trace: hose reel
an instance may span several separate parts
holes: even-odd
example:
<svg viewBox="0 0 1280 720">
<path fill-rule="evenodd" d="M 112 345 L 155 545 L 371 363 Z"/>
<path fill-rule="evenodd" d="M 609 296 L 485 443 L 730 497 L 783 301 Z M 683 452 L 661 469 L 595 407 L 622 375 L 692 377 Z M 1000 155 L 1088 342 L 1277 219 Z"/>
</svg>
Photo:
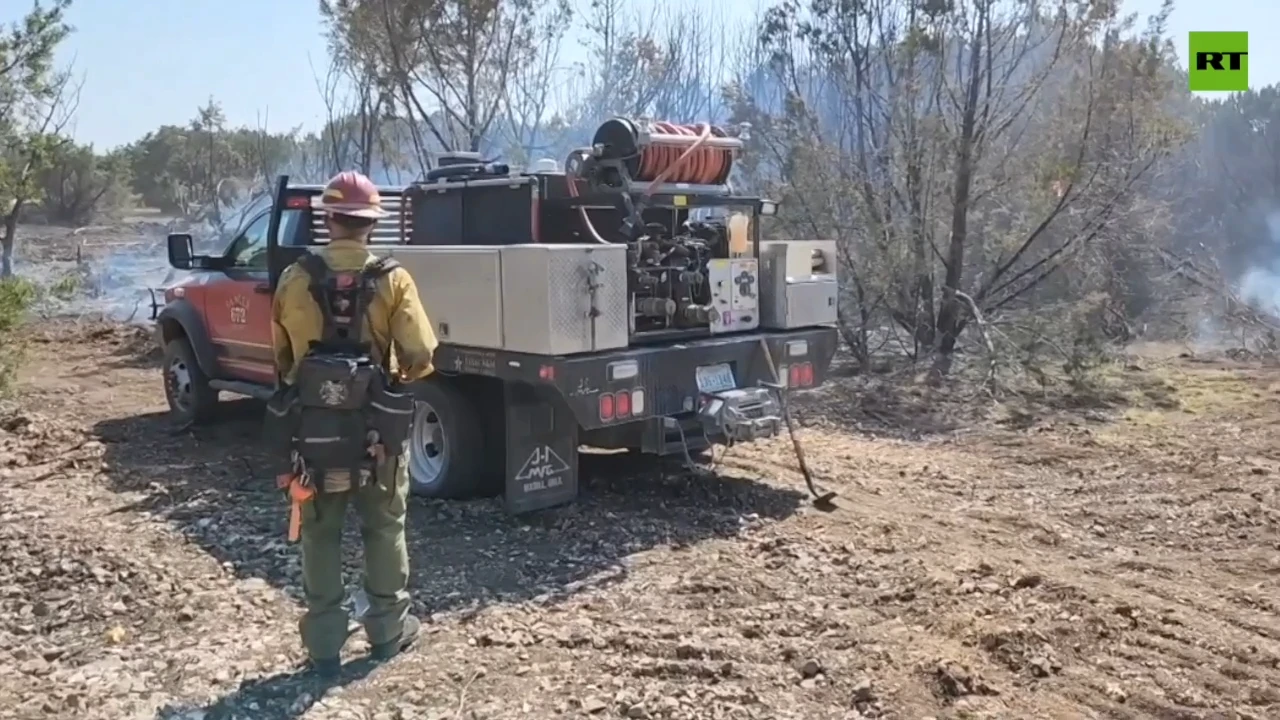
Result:
<svg viewBox="0 0 1280 720">
<path fill-rule="evenodd" d="M 683 124 L 666 121 L 633 120 L 626 118 L 613 118 L 603 123 L 594 134 L 591 147 L 575 150 L 566 161 L 566 171 L 575 176 L 586 179 L 598 187 L 616 190 L 629 190 L 640 184 L 647 185 L 643 194 L 650 195 L 664 185 L 690 185 L 710 189 L 727 184 L 737 154 L 742 148 L 750 126 L 744 123 L 734 131 L 707 123 Z M 685 191 L 696 193 L 697 187 Z"/>
<path fill-rule="evenodd" d="M 618 117 L 604 122 L 594 134 L 591 147 L 573 150 L 564 163 L 569 195 L 577 199 L 584 191 L 617 195 L 625 219 L 620 231 L 623 237 L 634 239 L 642 232 L 644 223 L 641 211 L 655 194 L 722 197 L 732 193 L 728 183 L 736 157 L 749 133 L 750 123 L 742 123 L 733 130 L 707 123 L 685 124 Z M 596 242 L 607 242 L 594 227 L 584 207 L 579 207 L 579 215 L 590 238 Z"/>
</svg>

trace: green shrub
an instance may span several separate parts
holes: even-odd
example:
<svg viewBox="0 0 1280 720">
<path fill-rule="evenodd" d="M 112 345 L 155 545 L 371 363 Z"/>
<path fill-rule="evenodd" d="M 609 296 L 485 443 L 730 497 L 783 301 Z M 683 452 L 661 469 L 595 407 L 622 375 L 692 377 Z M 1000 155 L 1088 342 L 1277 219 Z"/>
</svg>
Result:
<svg viewBox="0 0 1280 720">
<path fill-rule="evenodd" d="M 39 294 L 36 286 L 27 280 L 16 278 L 0 280 L 0 395 L 7 391 L 22 359 L 22 347 L 15 336 L 17 331 L 25 320 L 28 310 Z"/>
</svg>

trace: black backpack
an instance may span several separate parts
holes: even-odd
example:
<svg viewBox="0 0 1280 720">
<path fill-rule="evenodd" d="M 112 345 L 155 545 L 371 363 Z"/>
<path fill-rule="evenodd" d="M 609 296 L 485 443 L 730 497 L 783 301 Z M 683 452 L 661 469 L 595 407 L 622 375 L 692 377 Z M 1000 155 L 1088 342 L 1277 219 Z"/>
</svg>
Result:
<svg viewBox="0 0 1280 720">
<path fill-rule="evenodd" d="M 357 272 L 334 272 L 319 255 L 306 255 L 298 262 L 310 277 L 309 291 L 323 314 L 322 335 L 298 362 L 295 382 L 270 402 L 268 418 L 276 427 L 270 429 L 277 441 L 288 446 L 289 456 L 313 477 L 332 470 L 350 470 L 353 485 L 358 483 L 368 463 L 370 445 L 381 444 L 388 459 L 401 455 L 413 423 L 414 395 L 392 386 L 389 367 L 390 347 L 382 365 L 374 361 L 369 339 L 363 337 L 365 316 L 379 280 L 400 266 L 394 259 L 380 259 Z"/>
</svg>

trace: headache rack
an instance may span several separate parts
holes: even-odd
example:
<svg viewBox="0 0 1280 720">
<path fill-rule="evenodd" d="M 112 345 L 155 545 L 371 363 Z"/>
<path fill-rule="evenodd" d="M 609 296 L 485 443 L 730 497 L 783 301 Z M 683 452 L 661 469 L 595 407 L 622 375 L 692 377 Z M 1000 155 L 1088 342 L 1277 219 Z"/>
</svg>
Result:
<svg viewBox="0 0 1280 720">
<path fill-rule="evenodd" d="M 407 211 L 405 197 L 401 188 L 391 187 L 378 187 L 382 198 L 383 209 L 387 211 L 388 215 L 378 220 L 370 237 L 370 244 L 405 244 L 411 236 L 412 224 L 412 213 Z M 330 239 L 324 219 L 324 213 L 319 210 L 319 187 L 310 198 L 310 212 L 311 238 L 315 244 L 327 244 Z"/>
</svg>

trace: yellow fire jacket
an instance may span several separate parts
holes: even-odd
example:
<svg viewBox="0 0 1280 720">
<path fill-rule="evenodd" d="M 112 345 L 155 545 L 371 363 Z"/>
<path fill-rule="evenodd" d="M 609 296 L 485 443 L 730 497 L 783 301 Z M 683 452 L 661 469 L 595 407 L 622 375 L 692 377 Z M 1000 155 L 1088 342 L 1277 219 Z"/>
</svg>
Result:
<svg viewBox="0 0 1280 720">
<path fill-rule="evenodd" d="M 405 382 L 421 379 L 433 372 L 432 358 L 439 343 L 421 302 L 415 283 L 407 269 L 397 268 L 378 281 L 376 291 L 365 313 L 363 337 L 369 340 L 374 361 L 381 363 L 394 343 L 395 352 L 389 364 L 392 372 Z M 322 333 L 323 316 L 309 291 L 310 277 L 303 268 L 296 264 L 287 268 L 282 274 L 273 299 L 272 314 L 274 356 L 277 370 L 288 383 L 294 382 L 297 363 Z M 362 242 L 350 240 L 335 240 L 317 252 L 332 269 L 339 271 L 357 271 L 376 259 Z"/>
</svg>

